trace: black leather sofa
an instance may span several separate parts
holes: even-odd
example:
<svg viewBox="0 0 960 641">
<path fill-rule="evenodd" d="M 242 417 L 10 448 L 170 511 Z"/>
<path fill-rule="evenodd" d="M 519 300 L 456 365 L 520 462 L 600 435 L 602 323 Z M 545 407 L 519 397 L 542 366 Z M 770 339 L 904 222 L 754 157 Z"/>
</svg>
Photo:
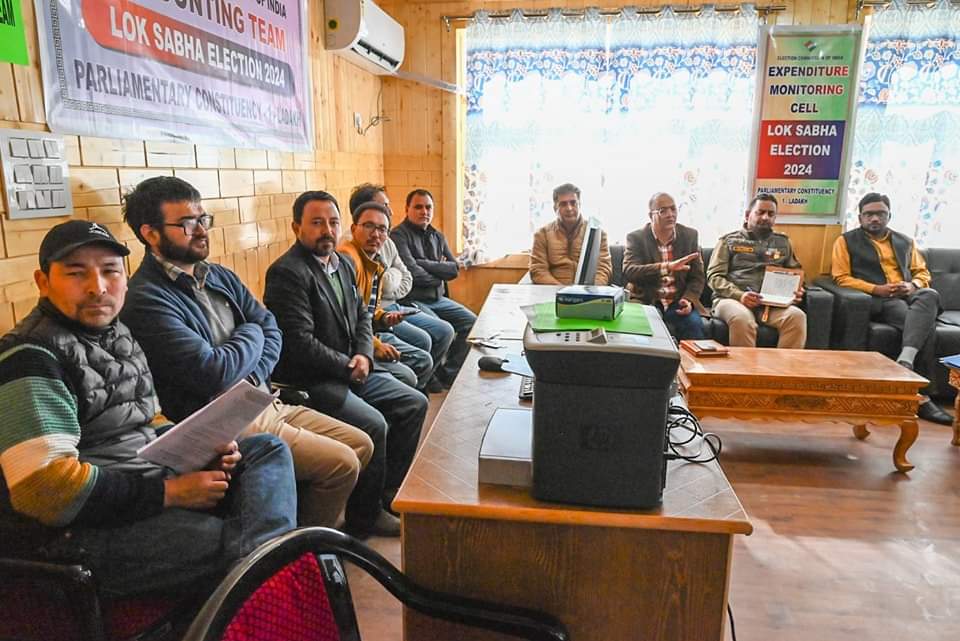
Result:
<svg viewBox="0 0 960 641">
<path fill-rule="evenodd" d="M 927 393 L 933 396 L 943 398 L 953 397 L 955 391 L 948 385 L 948 370 L 937 360 L 944 356 L 960 353 L 960 250 L 931 248 L 923 251 L 932 278 L 931 287 L 939 292 L 943 310 L 939 317 L 932 343 L 928 344 L 918 357 L 924 360 L 925 371 L 932 372 L 931 383 Z M 878 351 L 894 359 L 900 351 L 900 332 L 888 324 L 870 321 L 870 296 L 862 292 L 837 286 L 830 277 L 825 276 L 817 279 L 816 284 L 834 294 L 834 317 L 830 344 L 836 349 Z"/>
<path fill-rule="evenodd" d="M 834 310 L 834 301 L 831 293 L 819 287 L 809 287 L 802 306 L 807 314 L 807 337 L 806 348 L 811 349 L 826 349 L 830 347 L 831 327 Z M 726 323 L 714 317 L 704 317 L 704 331 L 706 336 L 725 345 L 729 345 L 729 331 Z M 625 247 L 622 245 L 609 245 L 613 269 L 612 284 L 624 286 L 622 266 Z M 758 330 L 757 342 L 760 347 L 776 347 L 779 333 L 773 328 L 761 325 Z M 712 289 L 707 284 L 700 299 L 703 306 L 709 309 L 712 304 Z M 709 264 L 713 248 L 702 248 L 701 252 L 705 266 Z"/>
</svg>

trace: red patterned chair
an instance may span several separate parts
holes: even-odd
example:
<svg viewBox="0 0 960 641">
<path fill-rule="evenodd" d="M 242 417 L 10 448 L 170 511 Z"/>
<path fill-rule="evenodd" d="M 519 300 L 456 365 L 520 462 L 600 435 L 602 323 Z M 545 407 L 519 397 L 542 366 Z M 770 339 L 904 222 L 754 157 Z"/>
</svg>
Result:
<svg viewBox="0 0 960 641">
<path fill-rule="evenodd" d="M 360 637 L 346 575 L 340 560 L 345 559 L 366 571 L 406 606 L 430 616 L 537 641 L 564 641 L 568 639 L 565 628 L 553 617 L 527 609 L 493 604 L 428 590 L 413 583 L 381 556 L 346 534 L 327 528 L 307 528 L 294 531 L 264 544 L 233 570 L 206 603 L 186 634 L 184 641 L 358 641 Z"/>
<path fill-rule="evenodd" d="M 176 638 L 199 607 L 198 600 L 176 596 L 143 596 L 114 600 L 101 599 L 96 590 L 95 579 L 90 570 L 79 564 L 58 563 L 0 557 L 0 641 L 100 641 L 139 640 L 162 641 Z"/>
</svg>

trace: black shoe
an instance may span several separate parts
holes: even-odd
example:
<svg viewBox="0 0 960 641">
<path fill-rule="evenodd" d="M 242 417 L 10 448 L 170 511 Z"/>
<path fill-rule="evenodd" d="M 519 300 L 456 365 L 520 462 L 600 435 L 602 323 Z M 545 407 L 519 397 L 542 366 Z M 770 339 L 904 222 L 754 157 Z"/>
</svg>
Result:
<svg viewBox="0 0 960 641">
<path fill-rule="evenodd" d="M 441 393 L 446 389 L 444 385 L 435 377 L 427 383 L 426 387 L 426 391 L 428 394 Z"/>
<path fill-rule="evenodd" d="M 953 424 L 953 418 L 933 401 L 929 400 L 919 405 L 917 412 L 918 417 L 936 423 L 949 426 Z"/>
<path fill-rule="evenodd" d="M 400 519 L 384 510 L 378 516 L 371 529 L 371 533 L 376 536 L 387 537 L 399 537 L 401 532 L 401 526 Z"/>
<path fill-rule="evenodd" d="M 906 361 L 897 361 L 897 364 L 911 371 L 914 371 L 914 366 L 913 364 Z"/>
</svg>

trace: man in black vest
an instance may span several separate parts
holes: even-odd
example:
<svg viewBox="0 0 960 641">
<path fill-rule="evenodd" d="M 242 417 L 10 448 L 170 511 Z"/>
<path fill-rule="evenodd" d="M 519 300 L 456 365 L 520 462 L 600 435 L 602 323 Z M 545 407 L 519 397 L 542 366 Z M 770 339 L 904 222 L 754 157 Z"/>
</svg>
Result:
<svg viewBox="0 0 960 641">
<path fill-rule="evenodd" d="M 871 318 L 894 326 L 902 332 L 902 346 L 896 362 L 909 369 L 914 370 L 917 355 L 933 335 L 939 308 L 939 293 L 929 287 L 931 276 L 914 240 L 905 235 L 887 228 L 891 216 L 889 197 L 878 193 L 868 193 L 858 203 L 860 227 L 844 233 L 834 244 L 832 259 L 832 276 L 838 285 L 859 290 L 872 296 Z M 946 425 L 952 424 L 951 416 L 925 396 L 918 410 L 918 417 Z"/>
<path fill-rule="evenodd" d="M 43 559 L 82 559 L 93 571 L 100 591 L 112 597 L 157 590 L 173 594 L 226 574 L 229 567 L 262 543 L 296 527 L 296 495 L 291 454 L 286 445 L 272 434 L 259 434 L 211 450 L 207 469 L 180 474 L 139 457 L 138 450 L 156 438 L 156 428 L 164 427 L 146 357 L 126 326 L 117 319 L 128 287 L 124 259 L 130 252 L 103 226 L 83 220 L 74 220 L 52 227 L 40 245 L 36 280 L 41 298 L 36 308 L 0 341 L 0 473 L 0 554 Z"/>
</svg>

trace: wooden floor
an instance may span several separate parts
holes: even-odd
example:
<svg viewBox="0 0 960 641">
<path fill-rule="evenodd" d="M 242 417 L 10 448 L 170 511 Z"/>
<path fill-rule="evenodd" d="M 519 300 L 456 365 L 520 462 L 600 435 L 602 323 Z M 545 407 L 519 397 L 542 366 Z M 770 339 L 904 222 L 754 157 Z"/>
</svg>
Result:
<svg viewBox="0 0 960 641">
<path fill-rule="evenodd" d="M 895 428 L 876 428 L 865 442 L 856 441 L 848 427 L 837 424 L 765 423 L 707 419 L 704 426 L 723 438 L 722 466 L 755 526 L 754 535 L 736 538 L 730 601 L 733 607 L 738 641 L 903 641 L 935 641 L 960 638 L 960 448 L 950 446 L 951 429 L 921 420 L 920 437 L 908 454 L 917 467 L 908 476 L 894 473 L 890 453 L 898 435 Z M 400 641 L 400 608 L 390 595 L 351 570 L 351 579 L 364 641 Z M 399 539 L 371 539 L 370 544 L 399 566 Z M 431 396 L 431 419 L 442 396 Z"/>
</svg>

